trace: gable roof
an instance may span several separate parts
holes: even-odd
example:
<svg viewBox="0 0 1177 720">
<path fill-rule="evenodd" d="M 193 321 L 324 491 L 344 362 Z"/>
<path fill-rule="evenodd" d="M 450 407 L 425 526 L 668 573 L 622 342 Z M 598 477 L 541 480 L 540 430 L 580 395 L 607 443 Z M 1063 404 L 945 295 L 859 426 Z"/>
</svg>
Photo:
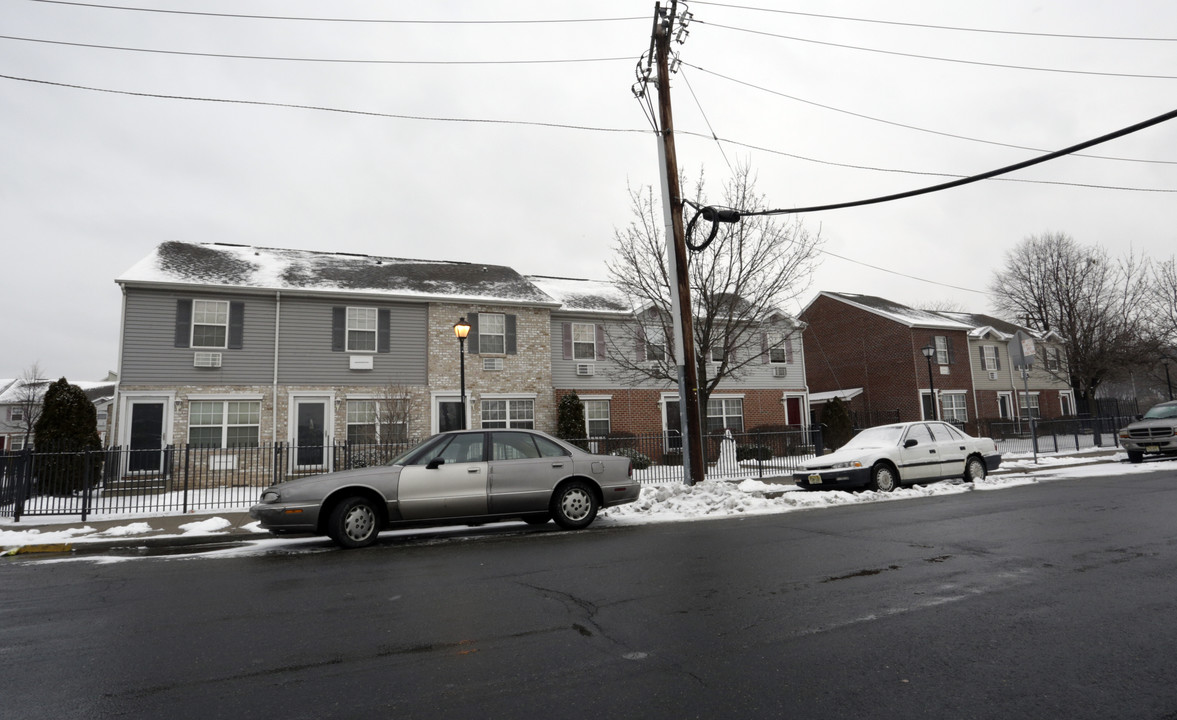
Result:
<svg viewBox="0 0 1177 720">
<path fill-rule="evenodd" d="M 612 283 L 604 281 L 546 276 L 527 276 L 528 280 L 545 294 L 560 304 L 560 311 L 584 313 L 630 315 L 632 310 L 626 298 Z"/>
<path fill-rule="evenodd" d="M 1001 340 L 1011 340 L 1018 331 L 1038 339 L 1062 339 L 1054 330 L 1043 333 L 988 315 L 975 313 L 940 311 L 939 315 L 973 326 L 969 336 L 977 338 L 983 338 L 992 334 Z"/>
<path fill-rule="evenodd" d="M 915 309 L 896 302 L 875 296 L 823 291 L 809 303 L 811 304 L 823 296 L 884 317 L 894 322 L 910 327 L 969 331 L 973 329 L 971 325 L 944 316 L 934 312 Z"/>
<path fill-rule="evenodd" d="M 333 293 L 344 292 L 384 295 L 417 299 L 496 301 L 514 304 L 555 305 L 553 300 L 514 269 L 504 266 L 462 262 L 417 260 L 352 254 L 255 247 L 214 243 L 189 243 L 170 241 L 162 244 L 116 279 L 118 284 L 175 285 Z"/>
<path fill-rule="evenodd" d="M 31 382 L 21 379 L 17 379 L 5 387 L 4 381 L 0 379 L 0 386 L 3 390 L 0 394 L 0 404 L 16 404 L 24 402 L 28 398 L 29 386 L 37 402 L 40 402 L 48 388 L 56 380 L 46 379 L 39 379 Z M 102 381 L 68 381 L 73 385 L 79 387 L 91 401 L 96 401 L 113 395 L 117 382 L 112 380 Z"/>
</svg>

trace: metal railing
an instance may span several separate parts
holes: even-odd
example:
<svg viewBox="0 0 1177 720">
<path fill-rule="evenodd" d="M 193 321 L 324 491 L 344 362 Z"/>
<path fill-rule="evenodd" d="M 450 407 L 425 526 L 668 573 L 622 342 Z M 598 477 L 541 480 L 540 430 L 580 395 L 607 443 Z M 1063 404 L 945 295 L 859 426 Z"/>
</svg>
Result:
<svg viewBox="0 0 1177 720">
<path fill-rule="evenodd" d="M 90 515 L 186 513 L 193 510 L 245 509 L 256 502 L 263 488 L 295 477 L 383 464 L 412 446 L 411 442 L 376 445 L 345 443 L 305 446 L 279 443 L 250 447 L 220 448 L 181 446 L 147 449 L 117 447 L 77 451 L 36 449 L 0 452 L 0 517 L 79 515 L 84 522 Z M 760 478 L 790 474 L 803 460 L 823 451 L 819 427 L 794 431 L 708 434 L 704 440 L 708 479 Z M 577 445 L 593 452 L 626 456 L 633 460 L 637 480 L 646 485 L 683 482 L 681 437 L 674 432 L 651 435 L 618 435 L 572 441 Z"/>
<path fill-rule="evenodd" d="M 1135 420 L 1133 416 L 1118 417 L 1099 417 L 1035 420 L 1032 427 L 1028 419 L 1016 420 L 978 421 L 977 434 L 994 439 L 1001 453 L 1052 453 L 1098 449 L 1113 449 L 1119 447 L 1118 430 Z"/>
</svg>

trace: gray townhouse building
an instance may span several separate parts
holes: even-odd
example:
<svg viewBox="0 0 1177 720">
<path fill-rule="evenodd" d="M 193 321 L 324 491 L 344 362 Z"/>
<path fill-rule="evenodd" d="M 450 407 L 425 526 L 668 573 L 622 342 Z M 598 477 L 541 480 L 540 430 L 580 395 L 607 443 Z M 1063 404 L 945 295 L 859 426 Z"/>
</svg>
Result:
<svg viewBox="0 0 1177 720">
<path fill-rule="evenodd" d="M 118 387 L 109 444 L 135 449 L 132 471 L 152 471 L 166 446 L 188 444 L 222 448 L 284 442 L 301 449 L 290 456 L 290 473 L 323 464 L 322 448 L 336 442 L 385 442 L 416 438 L 459 427 L 527 427 L 554 432 L 558 397 L 574 391 L 584 400 L 590 434 L 666 432 L 678 419 L 666 409 L 678 396 L 671 384 L 621 379 L 610 354 L 625 351 L 618 340 L 634 313 L 607 282 L 524 276 L 509 267 L 474 263 L 416 260 L 211 243 L 165 242 L 116 279 L 123 296 Z M 741 430 L 760 425 L 803 424 L 807 399 L 799 324 L 776 336 L 763 348 L 764 360 L 716 393 L 708 408 L 708 426 Z M 472 326 L 465 344 L 465 406 L 461 402 L 460 355 L 454 325 L 462 318 Z"/>
</svg>

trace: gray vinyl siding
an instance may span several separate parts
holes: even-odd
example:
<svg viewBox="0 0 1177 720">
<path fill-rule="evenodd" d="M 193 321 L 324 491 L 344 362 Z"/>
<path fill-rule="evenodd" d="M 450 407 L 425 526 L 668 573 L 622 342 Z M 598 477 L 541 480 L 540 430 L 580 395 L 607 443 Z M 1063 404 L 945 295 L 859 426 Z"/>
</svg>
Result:
<svg viewBox="0 0 1177 720">
<path fill-rule="evenodd" d="M 281 312 L 281 339 L 279 357 L 279 383 L 287 385 L 423 385 L 427 383 L 427 322 L 428 308 L 426 304 L 380 302 L 366 299 L 340 300 L 309 298 L 292 298 L 283 296 Z M 390 314 L 389 353 L 364 353 L 337 352 L 332 350 L 332 308 L 345 306 L 388 309 Z M 373 357 L 373 370 L 352 370 L 349 366 L 350 355 L 365 355 Z"/>
<path fill-rule="evenodd" d="M 617 322 L 583 317 L 553 315 L 551 323 L 552 346 L 551 351 L 552 379 L 553 388 L 560 389 L 593 390 L 626 387 L 636 387 L 644 389 L 665 389 L 674 383 L 646 380 L 635 386 L 630 382 L 625 383 L 614 375 L 617 365 L 610 359 L 589 361 L 564 359 L 563 346 L 563 324 L 569 322 L 603 324 L 606 328 L 606 334 L 622 347 L 608 347 L 610 353 L 620 350 L 636 353 L 636 340 L 632 348 L 624 348 L 625 342 L 615 340 L 625 337 L 625 325 Z M 793 362 L 787 365 L 788 373 L 786 378 L 774 378 L 774 365 L 756 360 L 744 366 L 737 379 L 726 379 L 719 385 L 719 389 L 729 391 L 744 389 L 774 389 L 797 392 L 805 390 L 804 357 L 800 332 L 791 335 L 793 350 Z M 595 372 L 593 376 L 581 376 L 576 374 L 577 364 L 592 362 Z M 760 353 L 759 345 L 754 352 Z"/>
<path fill-rule="evenodd" d="M 272 382 L 273 368 L 275 302 L 273 296 L 202 292 L 188 293 L 142 289 L 127 287 L 126 292 L 126 312 L 122 352 L 121 382 L 130 385 L 247 385 L 266 384 Z M 244 302 L 244 323 L 242 347 L 238 349 L 208 349 L 222 354 L 222 366 L 218 368 L 198 368 L 193 365 L 195 352 L 207 350 L 202 348 L 176 348 L 175 343 L 177 301 L 182 299 L 234 301 Z"/>
</svg>

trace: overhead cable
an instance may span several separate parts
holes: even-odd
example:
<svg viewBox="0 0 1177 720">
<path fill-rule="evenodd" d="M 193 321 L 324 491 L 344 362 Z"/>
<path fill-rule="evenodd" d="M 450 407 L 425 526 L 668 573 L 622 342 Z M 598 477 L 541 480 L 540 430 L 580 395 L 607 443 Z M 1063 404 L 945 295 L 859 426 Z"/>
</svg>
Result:
<svg viewBox="0 0 1177 720">
<path fill-rule="evenodd" d="M 288 16 L 280 16 L 163 9 L 78 2 L 66 0 L 30 0 L 39 3 L 113 10 L 210 17 L 253 19 L 350 23 L 402 24 L 475 25 L 546 24 L 565 24 L 646 20 L 641 16 L 600 18 L 492 20 L 419 20 Z"/>
<path fill-rule="evenodd" d="M 979 66 L 1032 71 L 1096 76 L 1170 80 L 1177 79 L 1177 76 L 1076 70 L 1018 65 L 977 61 L 926 55 L 858 46 L 811 39 L 725 25 L 704 20 L 696 20 L 699 24 L 735 31 L 825 46 L 910 58 Z"/>
<path fill-rule="evenodd" d="M 1159 37 L 1113 36 L 1082 34 L 1070 34 L 1007 30 L 938 25 L 840 16 L 786 10 L 694 0 L 696 4 L 780 14 L 855 22 L 917 28 L 1002 35 L 1097 40 L 1161 42 L 1177 42 L 1177 38 Z"/>
<path fill-rule="evenodd" d="M 621 61 L 632 61 L 632 57 L 612 57 L 565 59 L 499 60 L 395 60 L 318 58 L 246 55 L 168 50 L 92 44 L 12 36 L 0 35 L 0 39 L 67 46 L 133 52 L 186 56 L 257 60 L 352 64 L 423 65 L 507 65 L 587 63 Z"/>
</svg>

